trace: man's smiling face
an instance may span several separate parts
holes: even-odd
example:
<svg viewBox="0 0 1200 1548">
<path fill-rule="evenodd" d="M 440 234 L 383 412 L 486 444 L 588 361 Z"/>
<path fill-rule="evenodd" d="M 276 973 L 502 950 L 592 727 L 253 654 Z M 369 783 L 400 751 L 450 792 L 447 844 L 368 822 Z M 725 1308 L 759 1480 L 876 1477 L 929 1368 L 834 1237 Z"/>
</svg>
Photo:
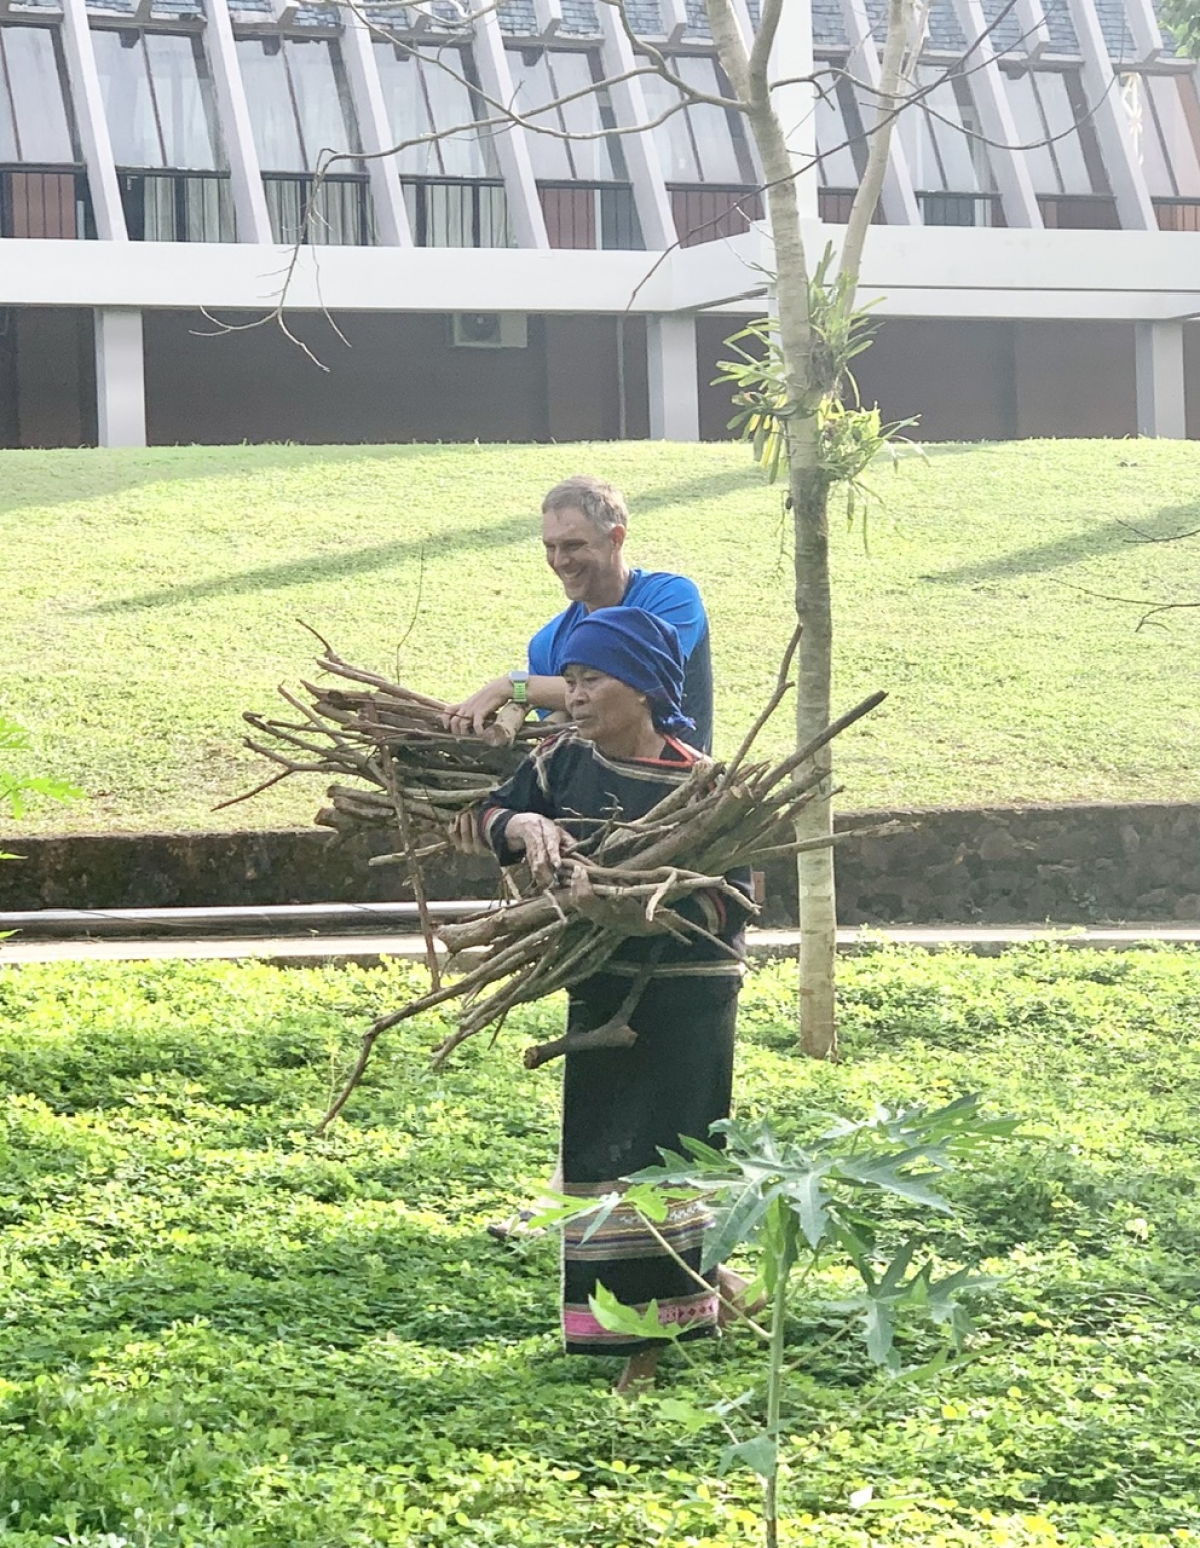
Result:
<svg viewBox="0 0 1200 1548">
<path fill-rule="evenodd" d="M 622 550 L 625 534 L 625 527 L 618 526 L 606 531 L 600 530 L 581 510 L 569 509 L 559 512 L 548 512 L 543 515 L 543 541 L 547 562 L 558 577 L 568 598 L 580 602 L 589 610 L 619 602 L 623 576 Z"/>
</svg>

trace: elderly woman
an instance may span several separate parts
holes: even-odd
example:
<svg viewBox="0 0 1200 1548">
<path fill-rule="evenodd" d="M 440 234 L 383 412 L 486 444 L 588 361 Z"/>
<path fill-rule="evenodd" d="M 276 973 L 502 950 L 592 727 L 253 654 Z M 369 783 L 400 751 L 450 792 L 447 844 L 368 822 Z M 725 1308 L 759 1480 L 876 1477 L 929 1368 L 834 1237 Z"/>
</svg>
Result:
<svg viewBox="0 0 1200 1548">
<path fill-rule="evenodd" d="M 653 971 L 628 1022 L 638 1035 L 632 1046 L 575 1052 L 565 1060 L 561 1163 L 564 1192 L 596 1197 L 619 1189 L 619 1179 L 659 1160 L 658 1147 L 678 1149 L 681 1135 L 708 1139 L 710 1124 L 729 1114 L 742 929 L 747 910 L 722 893 L 699 893 L 678 906 L 714 939 L 630 935 L 601 971 L 571 991 L 568 1032 L 599 1027 L 617 1012 L 650 952 L 655 956 Z M 545 744 L 484 804 L 480 831 L 505 865 L 525 859 L 541 885 L 571 878 L 580 896 L 583 869 L 572 865 L 571 853 L 585 853 L 599 818 L 639 819 L 685 778 L 701 755 L 679 738 L 693 726 L 680 712 L 684 660 L 674 627 L 640 609 L 624 607 L 591 612 L 574 629 L 564 676 L 571 727 Z M 660 1321 L 682 1326 L 684 1339 L 711 1335 L 718 1323 L 717 1270 L 700 1283 L 657 1243 L 633 1211 L 617 1208 L 586 1242 L 587 1218 L 565 1232 L 563 1329 L 568 1353 L 625 1355 L 618 1391 L 652 1380 L 662 1345 L 607 1332 L 590 1311 L 589 1297 L 600 1282 L 623 1303 L 641 1308 L 656 1299 Z M 707 1215 L 699 1201 L 677 1205 L 659 1230 L 676 1254 L 698 1274 Z M 721 1282 L 735 1293 L 742 1283 L 732 1276 Z"/>
</svg>

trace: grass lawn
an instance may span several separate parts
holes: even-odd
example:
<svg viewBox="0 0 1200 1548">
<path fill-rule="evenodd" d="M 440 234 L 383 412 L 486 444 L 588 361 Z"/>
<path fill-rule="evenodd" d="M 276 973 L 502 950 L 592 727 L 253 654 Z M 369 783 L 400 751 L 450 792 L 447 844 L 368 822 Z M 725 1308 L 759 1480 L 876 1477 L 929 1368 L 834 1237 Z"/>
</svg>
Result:
<svg viewBox="0 0 1200 1548">
<path fill-rule="evenodd" d="M 729 750 L 763 701 L 790 628 L 790 561 L 779 492 L 763 486 L 740 445 L 617 444 L 584 446 L 266 447 L 0 453 L 0 538 L 5 558 L 0 709 L 35 733 L 38 767 L 74 779 L 88 796 L 70 808 L 37 807 L 22 831 L 126 831 L 305 824 L 318 803 L 318 790 L 295 785 L 214 816 L 212 806 L 257 781 L 258 761 L 239 748 L 241 710 L 272 707 L 275 685 L 306 673 L 311 646 L 294 619 L 310 620 L 347 656 L 442 696 L 457 695 L 520 660 L 527 635 L 562 605 L 560 591 L 541 560 L 535 520 L 542 492 L 561 476 L 586 468 L 605 472 L 624 488 L 633 511 L 630 551 L 635 563 L 685 570 L 703 586 L 714 623 L 719 748 Z M 1193 798 L 1200 751 L 1199 612 L 1173 613 L 1170 627 L 1135 631 L 1138 609 L 1096 600 L 1087 590 L 1158 599 L 1200 598 L 1200 542 L 1140 542 L 1126 523 L 1157 539 L 1200 526 L 1200 445 L 1145 441 L 942 446 L 874 479 L 887 504 L 874 514 L 871 554 L 834 518 L 839 706 L 881 686 L 892 698 L 841 750 L 847 805 L 972 803 L 1018 799 Z M 785 712 L 772 730 L 776 751 L 789 736 Z"/>
<path fill-rule="evenodd" d="M 661 1393 L 627 1407 L 608 1395 L 612 1365 L 558 1353 L 556 1249 L 549 1239 L 518 1252 L 491 1244 L 481 1227 L 544 1176 L 552 1149 L 557 1081 L 521 1072 L 515 1049 L 558 1023 L 555 1004 L 522 1012 L 493 1051 L 473 1042 L 449 1071 L 431 1076 L 424 1057 L 439 1028 L 432 1019 L 388 1034 L 345 1120 L 319 1141 L 309 1131 L 368 1014 L 403 995 L 408 969 L 283 971 L 257 964 L 91 965 L 0 970 L 0 1276 L 0 1541 L 8 1548 L 687 1548 L 738 1548 L 758 1541 L 756 1485 L 747 1472 L 716 1473 L 725 1436 L 715 1423 L 682 1433 L 680 1399 L 704 1406 L 748 1389 L 760 1359 L 745 1335 L 667 1355 Z M 937 1102 L 982 1089 L 990 1111 L 1022 1116 L 1025 1132 L 948 1182 L 958 1214 L 938 1220 L 925 1239 L 945 1263 L 980 1262 L 1002 1282 L 978 1303 L 971 1359 L 924 1386 L 879 1376 L 828 1302 L 840 1283 L 823 1279 L 787 1332 L 797 1370 L 783 1417 L 787 1463 L 785 1548 L 1176 1548 L 1200 1543 L 1200 1163 L 1194 1137 L 1200 1098 L 1200 954 L 1162 951 L 1111 955 L 1042 948 L 994 960 L 884 952 L 843 964 L 845 1063 L 800 1063 L 790 1050 L 788 969 L 761 968 L 744 993 L 738 1107 L 793 1133 L 811 1108 L 861 1116 L 875 1100 Z M 929 1335 L 904 1340 L 906 1362 L 929 1357 Z"/>
</svg>

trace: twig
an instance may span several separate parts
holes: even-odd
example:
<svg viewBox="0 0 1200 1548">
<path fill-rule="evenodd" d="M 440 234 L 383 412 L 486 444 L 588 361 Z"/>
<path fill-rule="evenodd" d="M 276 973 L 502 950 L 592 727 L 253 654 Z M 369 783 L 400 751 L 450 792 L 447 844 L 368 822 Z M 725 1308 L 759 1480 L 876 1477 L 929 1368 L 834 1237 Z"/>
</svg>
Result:
<svg viewBox="0 0 1200 1548">
<path fill-rule="evenodd" d="M 524 1068 L 532 1071 L 557 1058 L 572 1053 L 604 1047 L 627 1047 L 636 1042 L 637 1032 L 627 1024 L 638 1005 L 662 953 L 664 943 L 655 943 L 616 1012 L 602 1025 L 589 1031 L 570 1033 L 552 1041 L 527 1047 L 523 1056 Z"/>
</svg>

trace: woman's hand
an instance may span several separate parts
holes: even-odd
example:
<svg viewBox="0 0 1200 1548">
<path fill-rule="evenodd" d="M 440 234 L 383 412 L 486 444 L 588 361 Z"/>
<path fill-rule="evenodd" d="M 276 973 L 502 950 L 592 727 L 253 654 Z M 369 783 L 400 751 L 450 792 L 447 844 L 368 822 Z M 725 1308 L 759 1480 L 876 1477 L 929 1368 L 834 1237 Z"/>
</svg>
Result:
<svg viewBox="0 0 1200 1548">
<path fill-rule="evenodd" d="M 524 850 L 535 883 L 542 887 L 554 885 L 562 866 L 565 853 L 573 846 L 574 840 L 550 819 L 534 813 L 516 813 L 509 819 L 505 828 L 505 839 L 512 848 Z"/>
<path fill-rule="evenodd" d="M 476 806 L 459 812 L 448 826 L 447 833 L 451 847 L 459 853 L 479 856 L 492 855 L 492 850 L 480 833 L 478 820 L 479 810 Z"/>
</svg>

